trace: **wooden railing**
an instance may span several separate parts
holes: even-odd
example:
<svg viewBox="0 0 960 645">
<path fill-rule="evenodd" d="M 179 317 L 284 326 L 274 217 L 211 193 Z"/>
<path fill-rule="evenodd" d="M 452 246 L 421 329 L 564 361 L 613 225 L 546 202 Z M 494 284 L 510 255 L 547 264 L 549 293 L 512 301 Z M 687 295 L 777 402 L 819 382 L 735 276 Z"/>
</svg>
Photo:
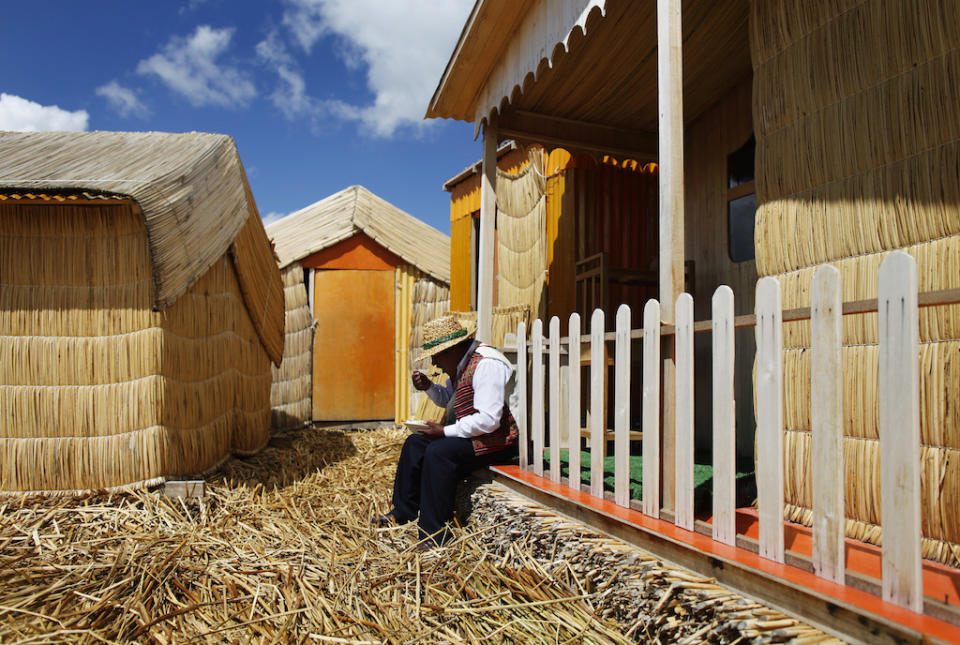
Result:
<svg viewBox="0 0 960 645">
<path fill-rule="evenodd" d="M 782 323 L 811 319 L 812 343 L 811 407 L 812 447 L 813 570 L 820 577 L 844 583 L 843 417 L 842 404 L 841 317 L 846 314 L 879 312 L 879 373 L 882 546 L 882 595 L 885 600 L 922 613 L 918 306 L 960 303 L 960 288 L 918 295 L 916 261 L 904 252 L 893 252 L 884 260 L 879 272 L 878 299 L 841 303 L 840 273 L 833 266 L 822 266 L 813 277 L 811 308 L 782 311 L 779 281 L 766 277 L 757 282 L 755 315 L 734 317 L 732 289 L 721 285 L 712 296 L 712 320 L 694 323 L 692 296 L 682 293 L 675 303 L 675 325 L 661 325 L 660 303 L 651 299 L 644 307 L 642 328 L 631 329 L 631 310 L 624 304 L 617 310 L 615 332 L 605 333 L 603 309 L 592 312 L 589 335 L 582 335 L 579 314 L 569 316 L 569 337 L 560 337 L 558 317 L 549 320 L 549 337 L 543 337 L 543 321 L 533 321 L 529 342 L 517 343 L 521 467 L 543 476 L 545 437 L 551 448 L 549 479 L 561 483 L 559 450 L 562 435 L 569 439 L 569 487 L 580 490 L 580 354 L 583 343 L 591 345 L 589 409 L 604 411 L 604 342 L 615 341 L 614 380 L 614 502 L 629 507 L 631 340 L 642 339 L 642 513 L 655 518 L 660 517 L 660 337 L 674 336 L 676 368 L 676 467 L 674 524 L 688 530 L 694 530 L 693 334 L 712 331 L 713 539 L 728 545 L 736 545 L 735 470 L 734 328 L 756 326 L 756 388 L 757 413 L 756 460 L 760 556 L 778 562 L 784 562 L 784 408 Z M 602 498 L 606 414 L 590 414 L 590 494 Z M 566 401 L 561 401 L 560 354 L 566 352 L 569 369 Z M 543 362 L 545 347 L 549 364 L 547 384 Z M 524 324 L 517 328 L 517 338 L 527 338 Z M 548 407 L 549 428 L 544 427 Z"/>
</svg>

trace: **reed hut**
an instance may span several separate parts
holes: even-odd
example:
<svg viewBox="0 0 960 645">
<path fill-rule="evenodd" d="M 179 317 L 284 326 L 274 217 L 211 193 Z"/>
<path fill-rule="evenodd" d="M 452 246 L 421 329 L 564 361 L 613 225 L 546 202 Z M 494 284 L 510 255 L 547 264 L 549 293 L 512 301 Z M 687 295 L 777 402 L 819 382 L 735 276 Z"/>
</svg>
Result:
<svg viewBox="0 0 960 645">
<path fill-rule="evenodd" d="M 493 167 L 501 140 L 593 157 L 598 165 L 606 156 L 658 164 L 657 208 L 618 213 L 620 237 L 634 239 L 654 229 L 660 242 L 649 251 L 661 302 L 672 303 L 684 289 L 694 296 L 697 320 L 710 318 L 710 295 L 721 283 L 733 287 L 737 314 L 753 313 L 755 281 L 767 275 L 780 279 L 784 308 L 808 306 L 810 278 L 818 266 L 830 262 L 841 271 L 847 301 L 876 297 L 877 268 L 887 253 L 902 248 L 918 260 L 921 292 L 960 287 L 960 170 L 960 104 L 955 100 L 960 56 L 960 5 L 952 0 L 895 3 L 878 0 L 800 3 L 789 0 L 678 0 L 661 2 L 532 0 L 508 6 L 484 0 L 477 1 L 425 115 L 471 121 L 483 132 L 485 164 Z M 954 510 L 960 502 L 960 379 L 960 307 L 942 305 L 921 311 L 921 418 L 924 557 L 960 565 L 960 523 Z M 879 544 L 879 462 L 877 434 L 877 317 L 866 314 L 844 318 L 845 494 L 848 535 Z M 796 322 L 785 328 L 786 431 L 785 438 L 787 518 L 810 523 L 809 323 Z M 749 358 L 753 353 L 753 331 L 737 331 L 737 454 L 752 456 L 754 426 Z M 708 456 L 711 445 L 710 375 L 701 370 L 696 375 L 696 446 Z M 663 507 L 673 508 L 673 400 L 665 394 L 662 438 L 664 454 Z M 498 209 L 479 205 L 478 237 L 499 232 L 501 173 L 483 173 Z M 493 258 L 477 258 L 480 310 L 492 311 Z M 710 338 L 696 338 L 696 364 L 710 364 Z M 616 187 L 595 182 L 591 189 L 608 201 L 616 194 Z M 673 321 L 672 305 L 664 307 L 664 323 Z"/>
<path fill-rule="evenodd" d="M 362 186 L 351 186 L 269 225 L 268 234 L 275 244 L 281 269 L 293 284 L 299 271 L 315 326 L 311 361 L 296 361 L 303 382 L 312 381 L 312 420 L 345 421 L 406 420 L 416 409 L 417 397 L 412 397 L 409 373 L 419 354 L 421 324 L 449 310 L 449 237 L 385 201 Z M 287 310 L 288 338 L 306 323 L 305 315 Z"/>
<path fill-rule="evenodd" d="M 267 441 L 270 423 L 270 363 L 279 363 L 283 349 L 281 279 L 232 138 L 223 135 L 142 133 L 49 133 L 0 133 L 0 356 L 0 491 L 72 492 L 136 487 L 209 470 L 231 455 L 257 452 Z"/>
</svg>

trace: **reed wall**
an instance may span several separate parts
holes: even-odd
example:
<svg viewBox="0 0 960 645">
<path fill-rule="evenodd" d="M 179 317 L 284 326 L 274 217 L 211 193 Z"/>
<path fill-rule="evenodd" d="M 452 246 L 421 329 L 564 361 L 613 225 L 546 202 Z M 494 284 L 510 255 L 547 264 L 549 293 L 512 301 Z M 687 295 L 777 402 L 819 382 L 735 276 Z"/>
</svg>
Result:
<svg viewBox="0 0 960 645">
<path fill-rule="evenodd" d="M 960 102 L 960 5 L 950 0 L 896 2 L 881 0 L 848 0 L 832 3 L 799 3 L 783 0 L 751 4 L 751 40 L 754 69 L 754 121 L 757 139 L 757 215 L 755 236 L 758 274 L 780 278 L 785 309 L 810 305 L 809 282 L 817 265 L 830 262 L 841 271 L 845 301 L 876 297 L 877 270 L 884 255 L 900 248 L 917 258 L 920 291 L 960 287 Z M 960 498 L 960 419 L 955 404 L 960 398 L 960 306 L 926 308 L 920 312 L 922 477 L 924 557 L 960 565 L 960 524 L 956 512 Z M 880 543 L 879 448 L 877 437 L 877 315 L 869 314 L 843 318 L 846 494 L 847 535 Z M 809 322 L 785 325 L 786 485 L 788 518 L 810 524 Z"/>
<path fill-rule="evenodd" d="M 271 367 L 272 377 L 271 393 L 272 427 L 276 430 L 304 426 L 312 421 L 312 354 L 314 327 L 314 319 L 309 307 L 307 291 L 304 282 L 303 270 L 299 262 L 294 262 L 281 270 L 285 310 L 285 330 L 283 359 L 280 365 Z"/>
<path fill-rule="evenodd" d="M 85 205 L 5 201 L 0 204 L 0 356 L 0 491 L 68 492 L 145 485 L 167 477 L 195 474 L 214 467 L 231 453 L 252 453 L 264 445 L 269 431 L 269 358 L 247 311 L 232 259 L 225 254 L 173 304 L 161 312 L 154 311 L 154 280 L 143 215 L 132 201 Z"/>
<path fill-rule="evenodd" d="M 406 382 L 410 382 L 412 370 L 417 369 L 436 376 L 437 372 L 428 362 L 420 359 L 423 336 L 423 325 L 429 321 L 447 314 L 450 309 L 450 301 L 451 289 L 445 284 L 435 281 L 428 275 L 418 272 L 413 291 L 411 320 L 410 324 L 409 361 L 406 366 L 406 370 L 402 377 Z M 412 390 L 410 398 L 411 414 L 417 419 L 441 420 L 443 410 L 431 402 L 427 396 L 416 390 Z"/>
</svg>

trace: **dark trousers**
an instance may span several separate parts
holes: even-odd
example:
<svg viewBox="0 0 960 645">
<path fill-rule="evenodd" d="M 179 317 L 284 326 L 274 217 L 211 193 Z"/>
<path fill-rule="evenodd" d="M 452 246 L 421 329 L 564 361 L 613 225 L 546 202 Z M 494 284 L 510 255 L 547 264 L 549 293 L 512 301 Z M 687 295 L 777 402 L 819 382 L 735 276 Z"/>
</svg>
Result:
<svg viewBox="0 0 960 645">
<path fill-rule="evenodd" d="M 459 480 L 473 470 L 495 464 L 509 463 L 516 451 L 515 446 L 502 451 L 477 456 L 474 452 L 473 443 L 468 439 L 448 437 L 430 439 L 414 432 L 404 441 L 396 472 L 393 497 L 394 514 L 399 522 L 411 521 L 419 516 L 420 537 L 432 536 L 435 541 L 442 544 L 449 536 L 444 526 L 453 517 L 456 490 Z"/>
</svg>

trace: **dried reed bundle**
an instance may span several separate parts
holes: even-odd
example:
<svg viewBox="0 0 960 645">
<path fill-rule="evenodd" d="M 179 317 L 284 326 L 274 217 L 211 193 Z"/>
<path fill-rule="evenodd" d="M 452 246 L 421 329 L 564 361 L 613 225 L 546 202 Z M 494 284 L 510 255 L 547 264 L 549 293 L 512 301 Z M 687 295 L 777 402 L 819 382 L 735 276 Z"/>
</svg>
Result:
<svg viewBox="0 0 960 645">
<path fill-rule="evenodd" d="M 545 179 L 542 173 L 543 155 L 539 149 L 531 149 L 528 154 L 529 163 L 516 173 L 508 173 L 498 170 L 497 206 L 498 296 L 499 303 L 503 306 L 525 305 L 538 316 L 541 311 L 541 302 L 546 279 L 547 261 Z"/>
<path fill-rule="evenodd" d="M 0 362 L 0 491 L 74 491 L 143 485 L 168 475 L 185 475 L 210 469 L 233 452 L 253 452 L 266 442 L 269 419 L 270 360 L 252 322 L 230 256 L 224 255 L 172 305 L 162 312 L 153 311 L 150 255 L 143 218 L 133 202 L 112 200 L 96 205 L 2 202 L 0 210 L 0 330 L 0 354 L 11 359 Z M 41 262 L 32 273 L 21 270 L 35 260 Z"/>
<path fill-rule="evenodd" d="M 272 379 L 271 393 L 272 427 L 276 429 L 299 427 L 312 421 L 312 353 L 314 329 L 313 315 L 309 308 L 308 298 L 303 279 L 303 271 L 300 262 L 293 262 L 282 270 L 281 275 L 286 312 L 285 324 L 284 357 L 279 367 L 271 367 Z"/>
<path fill-rule="evenodd" d="M 803 636 L 830 643 L 822 634 L 694 575 L 666 566 L 653 557 L 486 487 L 474 494 L 472 522 L 444 549 L 422 555 L 413 550 L 415 527 L 374 530 L 367 521 L 387 497 L 403 432 L 393 428 L 359 434 L 310 429 L 277 437 L 274 444 L 250 460 L 232 460 L 208 480 L 207 496 L 199 500 L 173 499 L 143 492 L 78 499 L 22 499 L 0 506 L 0 639 L 5 642 L 33 639 L 51 643 L 273 641 L 351 643 L 528 642 L 627 642 L 659 636 L 664 641 L 748 637 L 760 642 Z"/>
<path fill-rule="evenodd" d="M 835 643 L 839 641 L 782 613 L 746 599 L 706 578 L 673 568 L 649 554 L 597 533 L 542 508 L 525 503 L 501 488 L 479 489 L 474 495 L 471 522 L 490 527 L 478 536 L 495 555 L 507 563 L 528 562 L 548 575 L 572 581 L 580 589 L 593 595 L 590 601 L 600 615 L 630 627 L 625 635 L 641 642 L 685 643 L 732 642 L 749 638 L 758 643 L 808 639 L 812 643 Z"/>
<path fill-rule="evenodd" d="M 399 375 L 405 382 L 409 381 L 412 370 L 417 369 L 424 371 L 436 382 L 443 373 L 429 365 L 423 364 L 420 358 L 423 341 L 422 331 L 425 323 L 448 313 L 450 303 L 449 286 L 438 281 L 419 271 L 414 285 L 410 327 L 409 352 L 409 363 L 406 371 Z M 441 421 L 445 413 L 444 409 L 437 406 L 425 395 L 418 391 L 411 389 L 411 412 L 412 418 Z"/>
<path fill-rule="evenodd" d="M 763 2 L 751 4 L 751 38 L 754 68 L 754 123 L 757 136 L 757 211 L 755 234 L 758 274 L 780 278 L 785 308 L 809 306 L 811 277 L 819 265 L 830 262 L 840 270 L 845 302 L 876 297 L 878 267 L 888 252 L 902 248 L 917 260 L 920 291 L 960 287 L 960 105 L 952 98 L 960 89 L 960 6 L 946 0 L 904 4 L 873 0 L 848 0 L 832 3 Z M 924 308 L 920 313 L 921 363 L 921 425 L 925 556 L 957 565 L 960 539 L 952 510 L 960 494 L 960 474 L 952 467 L 960 444 L 960 419 L 952 404 L 960 394 L 956 360 L 960 339 L 960 306 Z M 877 314 L 844 316 L 843 337 L 847 534 L 879 544 L 879 470 L 877 444 Z M 786 323 L 784 338 L 787 503 L 791 518 L 809 523 L 809 364 L 810 322 Z"/>
</svg>

